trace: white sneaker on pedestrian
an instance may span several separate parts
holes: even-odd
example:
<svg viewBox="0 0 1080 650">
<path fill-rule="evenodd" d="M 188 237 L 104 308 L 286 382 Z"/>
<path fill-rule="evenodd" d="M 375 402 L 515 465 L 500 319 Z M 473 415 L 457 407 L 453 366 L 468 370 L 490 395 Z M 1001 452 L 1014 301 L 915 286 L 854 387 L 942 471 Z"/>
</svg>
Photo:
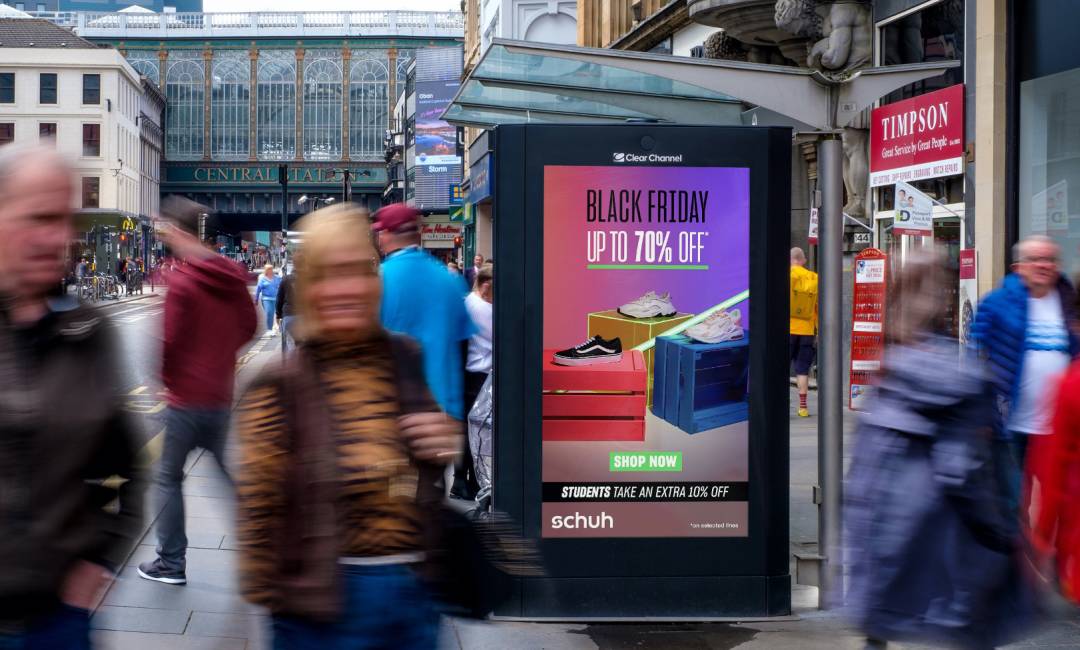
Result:
<svg viewBox="0 0 1080 650">
<path fill-rule="evenodd" d="M 720 310 L 711 315 L 703 321 L 685 330 L 684 335 L 698 342 L 712 344 L 741 339 L 744 335 L 741 325 L 741 312 L 736 308 L 730 312 Z"/>
<path fill-rule="evenodd" d="M 677 311 L 668 293 L 660 295 L 651 291 L 641 297 L 618 308 L 618 314 L 632 318 L 672 317 L 676 315 Z"/>
</svg>

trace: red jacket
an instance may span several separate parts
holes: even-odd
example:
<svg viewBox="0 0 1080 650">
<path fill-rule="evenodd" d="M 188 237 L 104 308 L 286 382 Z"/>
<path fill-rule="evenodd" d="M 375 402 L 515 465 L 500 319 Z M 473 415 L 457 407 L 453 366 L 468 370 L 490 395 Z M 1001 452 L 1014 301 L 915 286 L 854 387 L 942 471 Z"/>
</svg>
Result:
<svg viewBox="0 0 1080 650">
<path fill-rule="evenodd" d="M 1031 531 L 1035 547 L 1044 552 L 1055 551 L 1059 579 L 1064 595 L 1074 602 L 1080 602 L 1080 362 L 1076 362 L 1070 368 L 1060 385 L 1050 435 L 1030 436 L 1027 466 L 1032 510 Z"/>
<path fill-rule="evenodd" d="M 209 258 L 178 264 L 170 275 L 170 282 L 165 302 L 162 377 L 170 405 L 182 408 L 211 409 L 229 408 L 232 404 L 237 353 L 254 335 L 256 328 L 256 314 L 247 286 L 247 274 L 239 265 L 223 257 L 215 255 Z"/>
</svg>

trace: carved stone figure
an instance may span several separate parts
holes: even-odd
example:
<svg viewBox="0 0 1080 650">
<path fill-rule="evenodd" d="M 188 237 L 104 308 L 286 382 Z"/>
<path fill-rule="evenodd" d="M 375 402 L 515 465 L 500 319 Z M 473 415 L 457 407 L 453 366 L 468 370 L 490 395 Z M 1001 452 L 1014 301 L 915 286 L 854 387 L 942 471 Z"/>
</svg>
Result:
<svg viewBox="0 0 1080 650">
<path fill-rule="evenodd" d="M 847 199 L 843 212 L 857 218 L 862 218 L 866 217 L 865 203 L 869 172 L 868 157 L 868 147 L 869 131 L 864 129 L 844 128 L 842 135 L 842 145 L 844 156 L 843 175 Z"/>
<path fill-rule="evenodd" d="M 743 44 L 730 36 L 725 31 L 721 30 L 713 33 L 705 40 L 703 46 L 705 58 L 709 59 L 743 61 L 747 61 L 747 52 Z"/>
<path fill-rule="evenodd" d="M 776 0 L 774 19 L 777 27 L 790 34 L 815 40 L 822 38 L 823 15 L 819 10 L 819 4 L 817 0 Z"/>
<path fill-rule="evenodd" d="M 865 3 L 853 0 L 835 2 L 828 6 L 828 12 L 824 17 L 822 25 L 822 39 L 813 45 L 807 60 L 808 67 L 824 71 L 846 71 L 863 66 L 870 62 L 872 53 L 872 19 L 870 7 Z"/>
</svg>

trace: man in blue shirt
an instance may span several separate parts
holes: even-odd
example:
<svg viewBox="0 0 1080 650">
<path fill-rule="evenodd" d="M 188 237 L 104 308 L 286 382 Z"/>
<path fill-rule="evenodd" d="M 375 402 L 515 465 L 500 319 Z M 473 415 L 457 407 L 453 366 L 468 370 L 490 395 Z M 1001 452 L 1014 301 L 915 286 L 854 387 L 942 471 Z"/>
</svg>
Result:
<svg viewBox="0 0 1080 650">
<path fill-rule="evenodd" d="M 382 267 L 383 288 L 381 318 L 386 329 L 411 336 L 419 342 L 423 353 L 425 377 L 435 399 L 447 414 L 462 421 L 465 416 L 463 377 L 463 344 L 476 330 L 468 315 L 463 298 L 467 291 L 462 278 L 448 272 L 446 266 L 420 248 L 420 211 L 403 204 L 394 204 L 380 209 L 375 215 L 373 227 L 377 234 L 379 249 L 385 257 Z"/>
</svg>

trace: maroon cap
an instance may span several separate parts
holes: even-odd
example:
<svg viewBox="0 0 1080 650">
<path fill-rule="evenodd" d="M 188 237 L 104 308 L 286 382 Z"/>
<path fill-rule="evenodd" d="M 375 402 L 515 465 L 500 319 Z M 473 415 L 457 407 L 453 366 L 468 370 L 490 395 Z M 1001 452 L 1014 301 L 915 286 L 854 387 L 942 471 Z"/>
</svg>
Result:
<svg viewBox="0 0 1080 650">
<path fill-rule="evenodd" d="M 419 210 L 403 203 L 398 203 L 381 208 L 375 213 L 372 228 L 376 231 L 389 231 L 395 233 L 416 230 L 422 214 Z"/>
</svg>

